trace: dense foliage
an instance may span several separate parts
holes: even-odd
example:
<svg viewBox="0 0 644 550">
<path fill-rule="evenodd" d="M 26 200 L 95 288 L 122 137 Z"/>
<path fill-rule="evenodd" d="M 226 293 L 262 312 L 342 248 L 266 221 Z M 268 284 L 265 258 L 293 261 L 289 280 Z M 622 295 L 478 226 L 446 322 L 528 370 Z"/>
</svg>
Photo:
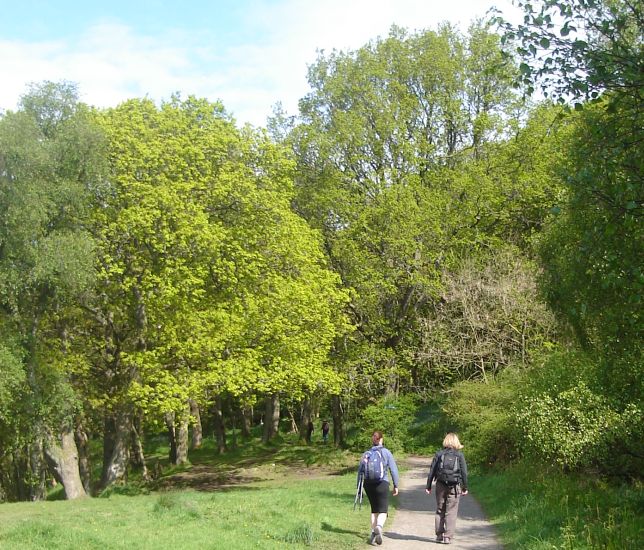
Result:
<svg viewBox="0 0 644 550">
<path fill-rule="evenodd" d="M 221 104 L 178 95 L 159 105 L 143 98 L 98 111 L 80 103 L 74 85 L 46 83 L 30 88 L 18 109 L 0 116 L 0 499 L 40 499 L 52 474 L 62 483 L 69 499 L 121 482 L 136 467 L 149 480 L 142 442 L 151 431 L 167 430 L 170 463 L 184 464 L 206 430 L 215 435 L 218 452 L 226 453 L 230 428 L 247 437 L 259 425 L 266 444 L 284 427 L 305 434 L 322 416 L 332 420 L 335 445 L 367 446 L 371 429 L 382 429 L 394 450 L 430 449 L 439 443 L 442 428 L 459 429 L 473 463 L 494 464 L 522 459 L 564 470 L 586 470 L 632 478 L 641 475 L 642 448 L 642 177 L 642 11 L 626 0 L 545 0 L 523 3 L 525 20 L 515 27 L 497 18 L 502 36 L 480 21 L 463 33 L 449 25 L 414 33 L 398 28 L 354 51 L 322 53 L 309 69 L 310 90 L 294 117 L 278 112 L 265 131 L 236 127 Z M 103 448 L 98 468 L 90 463 L 90 446 Z M 524 97 L 539 87 L 548 101 L 534 103 Z M 439 404 L 448 419 L 437 420 Z"/>
</svg>

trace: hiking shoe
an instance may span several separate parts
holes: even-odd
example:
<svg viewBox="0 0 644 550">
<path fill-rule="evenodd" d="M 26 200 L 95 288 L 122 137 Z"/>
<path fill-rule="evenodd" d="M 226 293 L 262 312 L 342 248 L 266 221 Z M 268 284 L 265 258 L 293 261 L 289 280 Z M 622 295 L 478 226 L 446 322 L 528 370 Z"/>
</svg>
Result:
<svg viewBox="0 0 644 550">
<path fill-rule="evenodd" d="M 382 536 L 382 527 L 378 526 L 376 526 L 375 531 L 375 542 L 379 545 L 381 545 L 383 541 Z"/>
<path fill-rule="evenodd" d="M 443 535 L 437 535 L 435 540 L 437 541 L 435 542 L 442 543 L 443 541 Z"/>
<path fill-rule="evenodd" d="M 451 543 L 451 539 L 448 537 L 443 537 L 442 541 L 444 545 L 445 544 L 449 544 Z"/>
<path fill-rule="evenodd" d="M 369 541 L 369 545 L 374 545 L 374 542 L 376 535 L 375 531 L 372 531 L 370 537 Z"/>
</svg>

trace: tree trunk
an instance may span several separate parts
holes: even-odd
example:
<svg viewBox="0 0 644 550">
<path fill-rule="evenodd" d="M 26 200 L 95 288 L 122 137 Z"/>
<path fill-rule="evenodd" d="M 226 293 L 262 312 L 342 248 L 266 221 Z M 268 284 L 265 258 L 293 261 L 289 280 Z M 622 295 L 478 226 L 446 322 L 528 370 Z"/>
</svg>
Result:
<svg viewBox="0 0 644 550">
<path fill-rule="evenodd" d="M 199 404 L 198 406 L 197 402 L 191 399 L 189 402 L 192 427 L 191 449 L 197 449 L 201 447 L 203 438 L 203 431 L 201 422 Z"/>
<path fill-rule="evenodd" d="M 344 445 L 344 434 L 343 411 L 340 396 L 335 395 L 332 396 L 333 426 L 333 435 L 334 445 L 339 447 Z"/>
<path fill-rule="evenodd" d="M 133 463 L 140 467 L 142 471 L 142 477 L 144 481 L 150 481 L 151 478 L 146 464 L 144 452 L 141 435 L 142 431 L 142 425 L 141 416 L 137 414 L 132 426 L 132 459 Z"/>
<path fill-rule="evenodd" d="M 67 500 L 71 500 L 87 496 L 81 478 L 79 466 L 79 455 L 75 441 L 73 431 L 67 426 L 57 438 L 50 434 L 47 438 L 44 452 L 49 466 L 58 482 L 62 483 Z"/>
<path fill-rule="evenodd" d="M 251 437 L 252 415 L 252 408 L 248 406 L 243 406 L 241 409 L 241 427 L 242 437 L 247 439 Z"/>
<path fill-rule="evenodd" d="M 291 421 L 291 433 L 301 434 L 301 432 L 299 428 L 298 423 L 291 409 L 289 407 L 288 411 L 288 415 Z"/>
<path fill-rule="evenodd" d="M 175 412 L 167 412 L 164 416 L 165 423 L 167 427 L 168 431 L 169 449 L 169 462 L 174 465 L 176 464 L 177 456 L 177 451 L 175 423 Z"/>
<path fill-rule="evenodd" d="M 313 427 L 311 401 L 308 397 L 302 403 L 301 410 L 299 431 L 300 435 L 300 439 L 305 442 L 310 444 L 312 436 L 313 431 Z"/>
<path fill-rule="evenodd" d="M 30 474 L 29 495 L 29 500 L 34 501 L 44 500 L 46 492 L 45 489 L 45 469 L 42 437 L 38 436 L 28 449 L 29 455 L 29 470 Z"/>
<path fill-rule="evenodd" d="M 103 448 L 103 457 L 100 487 L 103 487 L 107 477 L 107 470 L 109 466 L 112 454 L 114 450 L 115 438 L 115 433 L 116 431 L 114 417 L 111 415 L 106 415 L 104 419 Z"/>
<path fill-rule="evenodd" d="M 28 482 L 28 463 L 27 456 L 24 452 L 20 452 L 14 453 L 14 458 L 13 458 L 15 477 L 16 488 L 15 493 L 18 501 L 25 501 L 29 499 Z"/>
<path fill-rule="evenodd" d="M 279 394 L 276 393 L 265 398 L 265 418 L 263 438 L 262 439 L 263 443 L 267 443 L 277 434 L 279 429 L 280 406 Z"/>
<path fill-rule="evenodd" d="M 105 488 L 116 482 L 122 481 L 126 475 L 129 462 L 129 449 L 130 445 L 132 424 L 130 416 L 126 411 L 118 411 L 115 416 L 114 421 L 114 442 L 112 452 L 106 468 L 104 468 L 105 476 L 100 485 Z"/>
<path fill-rule="evenodd" d="M 176 431 L 176 465 L 182 465 L 188 463 L 189 432 L 188 428 L 189 424 L 189 417 L 187 409 L 183 414 L 179 416 L 178 427 Z"/>
<path fill-rule="evenodd" d="M 221 395 L 216 395 L 213 412 L 214 412 L 214 431 L 218 451 L 221 455 L 227 451 L 226 441 L 225 425 L 224 421 L 222 407 L 222 400 Z"/>
<path fill-rule="evenodd" d="M 81 424 L 77 424 L 75 431 L 75 441 L 78 452 L 79 460 L 79 471 L 84 490 L 89 496 L 91 493 L 91 470 L 89 456 L 89 439 L 87 433 Z"/>
</svg>

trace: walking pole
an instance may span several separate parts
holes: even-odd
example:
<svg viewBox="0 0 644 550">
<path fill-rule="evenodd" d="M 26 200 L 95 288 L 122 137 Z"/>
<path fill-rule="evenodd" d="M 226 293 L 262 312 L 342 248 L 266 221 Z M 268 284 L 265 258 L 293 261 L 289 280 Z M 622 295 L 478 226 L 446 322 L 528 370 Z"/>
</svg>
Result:
<svg viewBox="0 0 644 550">
<path fill-rule="evenodd" d="M 360 503 L 359 504 L 359 509 L 361 510 L 362 501 L 363 495 L 363 476 L 361 475 L 359 479 L 358 484 L 356 495 L 355 497 L 353 510 L 355 511 L 356 504 Z"/>
</svg>

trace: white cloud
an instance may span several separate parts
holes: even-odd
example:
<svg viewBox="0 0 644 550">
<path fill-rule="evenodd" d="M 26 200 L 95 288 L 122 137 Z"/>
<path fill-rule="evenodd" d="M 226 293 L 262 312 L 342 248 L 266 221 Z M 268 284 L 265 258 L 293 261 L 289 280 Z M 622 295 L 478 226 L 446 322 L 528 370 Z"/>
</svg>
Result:
<svg viewBox="0 0 644 550">
<path fill-rule="evenodd" d="M 323 2 L 311 2 L 307 0 L 284 0 L 278 3 L 257 0 L 251 3 L 246 13 L 244 36 L 254 36 L 254 43 L 219 45 L 217 37 L 203 33 L 195 34 L 186 29 L 161 36 L 140 35 L 126 25 L 115 22 L 101 22 L 87 29 L 78 38 L 36 43 L 0 41 L 0 73 L 4 77 L 0 90 L 0 107 L 13 109 L 28 82 L 67 80 L 77 82 L 84 101 L 97 106 L 112 106 L 127 98 L 148 96 L 155 100 L 167 98 L 175 91 L 207 97 L 212 100 L 220 99 L 239 121 L 262 125 L 276 102 L 281 101 L 289 112 L 295 113 L 298 99 L 307 92 L 306 66 L 315 60 L 317 49 L 356 49 L 374 37 L 386 35 L 393 23 L 410 29 L 433 28 L 441 21 L 450 20 L 465 28 L 472 18 L 485 14 L 487 3 L 482 0 L 454 0 L 445 3 L 417 0 L 327 0 Z M 504 5 L 510 0 L 499 0 Z"/>
</svg>

